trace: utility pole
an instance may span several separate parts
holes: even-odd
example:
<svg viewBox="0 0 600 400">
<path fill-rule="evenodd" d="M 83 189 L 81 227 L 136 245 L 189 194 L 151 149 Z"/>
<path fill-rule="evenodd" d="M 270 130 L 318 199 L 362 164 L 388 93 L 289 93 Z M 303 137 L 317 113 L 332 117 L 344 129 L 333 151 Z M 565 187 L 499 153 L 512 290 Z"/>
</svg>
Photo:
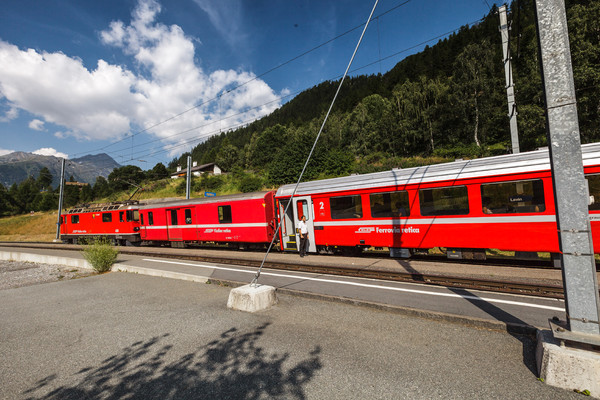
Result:
<svg viewBox="0 0 600 400">
<path fill-rule="evenodd" d="M 507 7 L 506 4 L 499 7 L 500 26 L 499 28 L 501 33 L 503 54 L 503 58 L 505 73 L 508 104 L 508 115 L 510 122 L 510 126 L 512 149 L 512 153 L 515 154 L 520 152 L 519 145 L 517 121 L 517 113 L 515 100 L 511 58 L 509 43 L 509 29 L 507 21 Z"/>
<path fill-rule="evenodd" d="M 554 337 L 574 342 L 600 345 L 600 303 L 588 207 L 589 195 L 584 175 L 574 82 L 568 35 L 565 6 L 563 0 L 536 0 L 536 8 L 541 66 L 546 102 L 547 130 L 556 210 L 556 214 L 567 317 L 567 324 L 563 326 L 551 325 Z"/>
<path fill-rule="evenodd" d="M 63 202 L 64 189 L 64 185 L 65 163 L 66 161 L 63 157 L 61 165 L 61 173 L 60 182 L 58 211 L 57 226 L 56 237 L 54 241 L 58 243 L 60 236 L 61 217 Z"/>
<path fill-rule="evenodd" d="M 187 159 L 187 163 L 186 184 L 186 199 L 190 199 L 191 187 L 191 175 L 192 157 L 188 155 Z"/>
</svg>

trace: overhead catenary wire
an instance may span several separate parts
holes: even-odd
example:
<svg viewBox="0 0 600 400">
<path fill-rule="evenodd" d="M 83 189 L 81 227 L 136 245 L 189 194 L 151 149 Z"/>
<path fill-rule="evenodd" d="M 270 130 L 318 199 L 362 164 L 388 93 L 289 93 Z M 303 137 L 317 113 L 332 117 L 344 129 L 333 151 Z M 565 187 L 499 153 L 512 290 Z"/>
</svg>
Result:
<svg viewBox="0 0 600 400">
<path fill-rule="evenodd" d="M 85 153 L 90 153 L 94 151 L 99 151 L 104 150 L 113 145 L 124 141 L 132 137 L 148 131 L 163 124 L 179 117 L 204 105 L 208 104 L 213 101 L 218 100 L 224 95 L 232 92 L 247 85 L 252 82 L 265 76 L 276 70 L 285 66 L 323 47 L 328 44 L 345 36 L 353 32 L 366 24 L 360 24 L 312 48 L 277 65 L 230 89 L 221 91 L 218 95 L 210 99 L 204 101 L 179 113 L 129 135 L 124 133 L 125 137 L 119 139 L 100 148 L 90 150 Z M 377 19 L 411 2 L 411 0 L 406 0 L 401 3 L 387 10 L 376 16 Z M 85 152 L 75 153 L 76 154 L 83 154 Z"/>
<path fill-rule="evenodd" d="M 379 0 L 375 0 L 375 2 L 356 46 L 348 64 L 327 112 L 325 116 L 322 124 L 304 165 L 304 166 L 299 176 L 289 201 L 284 211 L 284 215 L 286 215 L 289 208 L 292 203 L 298 187 L 302 179 L 304 173 L 312 156 L 325 125 L 337 98 L 346 77 L 355 57 L 367 29 L 377 6 Z M 259 268 L 251 284 L 256 285 L 265 262 L 277 236 L 285 219 L 283 216 L 280 220 L 276 230 Z"/>
<path fill-rule="evenodd" d="M 310 88 L 311 86 L 305 88 L 284 96 L 279 97 L 275 99 L 239 113 L 216 120 L 207 124 L 188 129 L 166 136 L 146 142 L 138 144 L 138 147 L 151 143 L 157 142 L 196 130 L 236 116 L 241 115 L 249 111 L 256 109 L 285 98 L 294 96 Z M 411 46 L 369 63 L 356 68 L 349 71 L 349 73 L 354 73 L 378 63 L 385 61 L 419 47 L 433 41 L 440 39 L 461 29 L 461 27 L 446 32 Z M 207 134 L 205 134 L 180 144 L 169 145 L 162 150 L 146 153 L 147 150 L 140 150 L 132 154 L 136 155 L 129 160 L 122 161 L 132 161 L 139 157 L 149 156 L 162 153 L 172 149 L 168 146 L 180 147 L 186 143 L 192 143 L 213 135 L 220 131 L 212 131 Z M 226 131 L 247 125 L 249 120 L 232 127 L 225 128 Z M 333 81 L 340 79 L 343 75 L 337 75 L 326 80 Z M 124 148 L 107 153 L 112 154 L 129 150 Z M 468 23 L 467 25 L 472 25 L 481 22 L 483 18 Z M 120 154 L 115 157 L 123 157 Z M 256 120 L 254 118 L 249 121 Z"/>
</svg>

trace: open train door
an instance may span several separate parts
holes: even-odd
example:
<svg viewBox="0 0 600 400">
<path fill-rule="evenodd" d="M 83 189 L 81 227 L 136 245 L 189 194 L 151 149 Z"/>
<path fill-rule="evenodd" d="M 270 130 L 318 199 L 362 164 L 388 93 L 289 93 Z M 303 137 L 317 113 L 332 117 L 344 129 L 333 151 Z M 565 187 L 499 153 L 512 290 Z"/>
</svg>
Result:
<svg viewBox="0 0 600 400">
<path fill-rule="evenodd" d="M 314 238 L 314 214 L 312 200 L 310 196 L 305 196 L 301 197 L 293 197 L 293 212 L 294 220 L 296 227 L 302 216 L 306 216 L 306 222 L 308 230 L 308 252 L 316 252 L 316 246 Z M 295 234 L 296 238 L 296 243 L 300 244 L 300 234 L 294 229 Z"/>
</svg>

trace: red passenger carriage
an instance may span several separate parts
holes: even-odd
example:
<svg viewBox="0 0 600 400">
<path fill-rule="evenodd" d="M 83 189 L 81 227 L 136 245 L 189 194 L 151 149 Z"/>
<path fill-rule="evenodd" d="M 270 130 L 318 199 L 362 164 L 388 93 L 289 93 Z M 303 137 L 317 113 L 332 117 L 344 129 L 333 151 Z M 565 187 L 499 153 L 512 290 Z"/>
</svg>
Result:
<svg viewBox="0 0 600 400">
<path fill-rule="evenodd" d="M 274 205 L 274 191 L 253 193 L 175 201 L 163 203 L 150 204 L 140 207 L 141 237 L 142 241 L 158 244 L 170 243 L 175 247 L 182 247 L 187 243 L 201 243 L 210 242 L 238 246 L 263 247 L 265 243 L 269 244 L 273 237 L 276 220 Z"/>
<path fill-rule="evenodd" d="M 295 227 L 302 215 L 307 216 L 311 251 L 331 252 L 339 249 L 357 251 L 369 247 L 388 247 L 392 256 L 408 257 L 414 249 L 447 248 L 450 255 L 485 258 L 485 250 L 489 248 L 527 252 L 559 252 L 551 174 L 547 150 L 406 169 L 301 183 L 294 197 L 292 207 L 284 214 L 295 185 L 287 185 L 280 188 L 276 195 L 280 213 L 284 218 L 281 235 L 281 249 L 295 251 L 297 241 Z M 596 252 L 600 250 L 600 211 L 600 144 L 582 145 L 583 160 L 590 193 L 590 217 Z"/>
</svg>

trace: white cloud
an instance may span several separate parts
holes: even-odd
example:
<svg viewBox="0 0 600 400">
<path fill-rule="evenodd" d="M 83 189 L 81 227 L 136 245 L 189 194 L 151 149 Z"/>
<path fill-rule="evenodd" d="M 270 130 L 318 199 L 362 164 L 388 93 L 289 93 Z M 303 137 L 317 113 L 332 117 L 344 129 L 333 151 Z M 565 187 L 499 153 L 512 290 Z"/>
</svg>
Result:
<svg viewBox="0 0 600 400">
<path fill-rule="evenodd" d="M 44 122 L 38 119 L 34 119 L 28 124 L 29 128 L 38 131 L 45 131 Z"/>
<path fill-rule="evenodd" d="M 230 46 L 235 47 L 244 47 L 244 43 L 247 39 L 247 36 L 240 32 L 240 27 L 242 23 L 242 2 L 239 0 L 222 1 L 202 0 L 193 0 L 208 16 L 213 26 Z"/>
<path fill-rule="evenodd" d="M 68 155 L 64 153 L 60 152 L 59 152 L 53 148 L 40 148 L 40 149 L 33 151 L 32 154 L 42 155 L 47 156 L 52 156 L 60 158 L 68 158 Z"/>
<path fill-rule="evenodd" d="M 148 131 L 167 143 L 175 143 L 212 134 L 230 127 L 263 116 L 279 107 L 278 95 L 264 82 L 248 71 L 218 70 L 207 73 L 195 63 L 195 39 L 188 37 L 178 25 L 167 26 L 155 20 L 162 9 L 157 1 L 140 0 L 129 24 L 114 20 L 106 30 L 99 33 L 100 39 L 105 45 L 119 48 L 139 66 L 134 72 L 123 66 L 113 65 L 99 59 L 94 70 L 87 70 L 80 59 L 67 56 L 61 52 L 53 53 L 41 52 L 31 49 L 23 50 L 0 39 L 0 101 L 4 97 L 10 108 L 25 110 L 39 117 L 38 121 L 59 126 L 59 131 L 52 133 L 57 137 L 74 137 L 81 140 L 117 139 L 132 130 L 160 124 Z M 219 102 L 212 101 L 216 96 L 241 85 L 239 89 L 224 95 Z M 216 122 L 224 115 L 234 115 L 245 111 L 245 113 L 222 122 Z M 189 109 L 193 109 L 165 123 L 160 123 Z M 173 135 L 194 128 L 198 128 L 186 134 Z M 35 122 L 36 127 L 44 126 Z"/>
<path fill-rule="evenodd" d="M 16 150 L 11 150 L 1 149 L 0 147 L 0 156 L 6 155 L 14 152 Z"/>
<path fill-rule="evenodd" d="M 7 110 L 4 116 L 0 116 L 0 122 L 9 122 L 12 120 L 16 119 L 18 116 L 18 109 L 15 107 L 10 107 L 8 111 Z M 0 89 L 0 99 L 2 94 Z"/>
</svg>

